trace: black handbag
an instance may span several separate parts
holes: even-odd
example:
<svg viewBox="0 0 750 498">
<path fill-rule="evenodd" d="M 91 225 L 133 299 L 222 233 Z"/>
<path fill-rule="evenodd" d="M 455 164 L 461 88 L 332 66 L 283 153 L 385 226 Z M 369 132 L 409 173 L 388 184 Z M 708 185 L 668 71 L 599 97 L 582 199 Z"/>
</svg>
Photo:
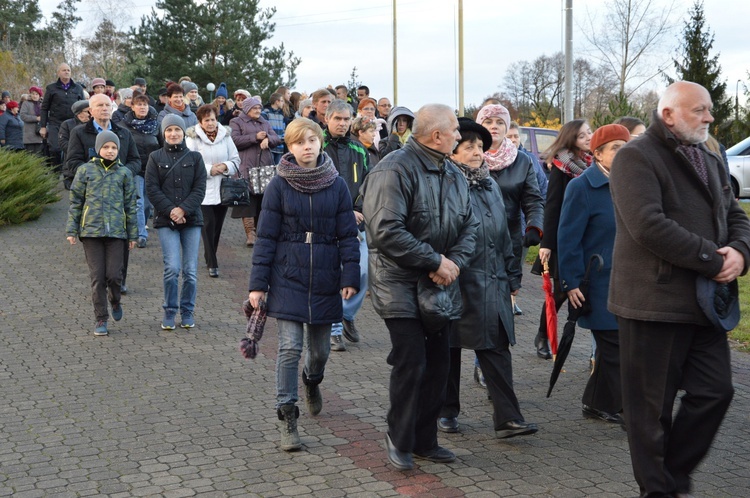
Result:
<svg viewBox="0 0 750 498">
<path fill-rule="evenodd" d="M 240 176 L 237 178 L 232 178 L 228 176 L 224 176 L 221 181 L 220 190 L 221 205 L 226 206 L 248 206 L 250 203 L 248 180 Z"/>
<path fill-rule="evenodd" d="M 417 287 L 417 300 L 421 319 L 426 328 L 426 333 L 435 333 L 439 332 L 448 325 L 451 319 L 457 312 L 460 316 L 460 310 L 454 310 L 452 299 L 448 292 L 447 287 L 436 284 L 430 279 L 428 275 L 424 275 L 418 280 Z"/>
</svg>

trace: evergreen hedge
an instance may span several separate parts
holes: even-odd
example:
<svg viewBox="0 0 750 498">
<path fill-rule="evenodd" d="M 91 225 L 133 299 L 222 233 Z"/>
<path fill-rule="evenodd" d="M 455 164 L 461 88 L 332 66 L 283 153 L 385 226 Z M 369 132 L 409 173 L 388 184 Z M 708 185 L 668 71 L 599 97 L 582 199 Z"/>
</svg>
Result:
<svg viewBox="0 0 750 498">
<path fill-rule="evenodd" d="M 0 147 L 0 226 L 11 224 L 17 224 L 36 219 L 40 217 L 45 205 L 57 202 L 60 199 L 57 176 L 51 172 L 44 159 L 38 156 L 24 152 L 14 152 Z"/>
</svg>

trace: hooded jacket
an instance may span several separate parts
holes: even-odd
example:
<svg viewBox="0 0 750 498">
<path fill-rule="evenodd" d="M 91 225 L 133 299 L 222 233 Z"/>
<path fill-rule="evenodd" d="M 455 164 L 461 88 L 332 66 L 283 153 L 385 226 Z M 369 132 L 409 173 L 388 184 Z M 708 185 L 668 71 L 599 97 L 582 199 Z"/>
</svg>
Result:
<svg viewBox="0 0 750 498">
<path fill-rule="evenodd" d="M 186 129 L 186 144 L 189 149 L 200 153 L 203 159 L 207 176 L 206 190 L 202 205 L 216 205 L 221 204 L 221 197 L 220 192 L 222 177 L 236 175 L 239 169 L 240 159 L 238 151 L 230 135 L 231 131 L 230 127 L 218 126 L 215 141 L 209 140 L 200 125 Z M 211 176 L 211 169 L 213 164 L 225 163 L 228 171 L 221 175 Z"/>
<path fill-rule="evenodd" d="M 69 214 L 66 230 L 67 236 L 80 237 L 110 237 L 133 241 L 138 239 L 138 229 L 136 215 L 136 191 L 132 173 L 117 160 L 109 168 L 105 167 L 102 159 L 97 156 L 78 168 L 71 185 Z"/>
<path fill-rule="evenodd" d="M 378 146 L 381 160 L 389 153 L 402 147 L 399 135 L 395 134 L 395 122 L 398 117 L 405 116 L 410 119 L 407 129 L 411 129 L 414 121 L 414 115 L 408 108 L 400 106 L 396 106 L 392 110 L 388 118 L 387 123 L 388 137 L 384 140 L 380 140 Z"/>
</svg>

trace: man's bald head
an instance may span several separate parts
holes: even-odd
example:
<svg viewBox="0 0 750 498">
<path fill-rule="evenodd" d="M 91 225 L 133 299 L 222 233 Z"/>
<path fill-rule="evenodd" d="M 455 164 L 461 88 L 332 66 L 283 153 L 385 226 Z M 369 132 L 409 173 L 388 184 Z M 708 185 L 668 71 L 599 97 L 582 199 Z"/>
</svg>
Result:
<svg viewBox="0 0 750 498">
<path fill-rule="evenodd" d="M 657 110 L 657 114 L 667 128 L 680 140 L 685 143 L 694 144 L 702 143 L 707 140 L 710 124 L 715 120 L 711 115 L 713 105 L 709 92 L 702 86 L 696 83 L 687 81 L 679 81 L 670 85 L 659 100 Z"/>
<path fill-rule="evenodd" d="M 66 63 L 61 63 L 57 69 L 57 75 L 63 82 L 67 82 L 71 77 L 71 70 L 70 66 Z"/>
<path fill-rule="evenodd" d="M 446 154 L 450 154 L 453 150 L 456 142 L 461 139 L 458 130 L 458 121 L 453 111 L 449 106 L 442 104 L 426 104 L 416 112 L 412 129 L 412 133 L 419 142 L 426 146 L 440 151 Z"/>
<path fill-rule="evenodd" d="M 107 124 L 111 118 L 112 106 L 110 98 L 105 94 L 95 94 L 90 97 L 89 102 L 89 113 L 95 121 L 101 125 Z"/>
</svg>

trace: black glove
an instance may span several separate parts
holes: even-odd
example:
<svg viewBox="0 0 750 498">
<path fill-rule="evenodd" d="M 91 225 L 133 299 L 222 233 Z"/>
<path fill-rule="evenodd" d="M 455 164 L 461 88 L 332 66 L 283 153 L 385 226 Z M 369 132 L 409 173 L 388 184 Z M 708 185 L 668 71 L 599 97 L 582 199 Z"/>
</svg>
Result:
<svg viewBox="0 0 750 498">
<path fill-rule="evenodd" d="M 525 234 L 523 243 L 524 247 L 529 247 L 539 245 L 541 241 L 540 233 L 536 228 L 532 227 L 527 230 Z"/>
</svg>

